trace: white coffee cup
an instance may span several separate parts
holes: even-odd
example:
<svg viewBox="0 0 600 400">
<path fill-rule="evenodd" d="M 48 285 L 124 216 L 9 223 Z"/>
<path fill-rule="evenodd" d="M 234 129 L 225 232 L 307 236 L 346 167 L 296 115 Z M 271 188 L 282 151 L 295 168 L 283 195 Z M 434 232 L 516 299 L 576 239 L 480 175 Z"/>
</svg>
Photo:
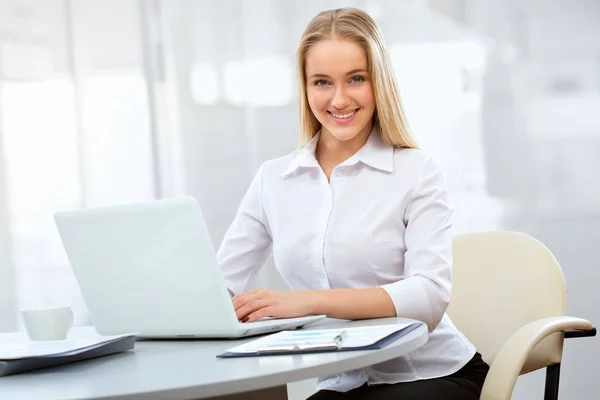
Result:
<svg viewBox="0 0 600 400">
<path fill-rule="evenodd" d="M 21 310 L 21 314 L 29 337 L 32 341 L 52 341 L 65 340 L 73 324 L 74 315 L 70 306 L 59 306 L 57 307 L 49 307 Z"/>
</svg>

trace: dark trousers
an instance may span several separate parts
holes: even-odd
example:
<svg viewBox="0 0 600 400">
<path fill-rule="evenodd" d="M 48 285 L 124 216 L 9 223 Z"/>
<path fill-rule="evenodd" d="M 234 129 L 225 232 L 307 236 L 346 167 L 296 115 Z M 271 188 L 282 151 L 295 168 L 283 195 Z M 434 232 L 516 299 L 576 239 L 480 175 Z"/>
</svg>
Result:
<svg viewBox="0 0 600 400">
<path fill-rule="evenodd" d="M 361 400 L 389 399 L 408 400 L 478 400 L 488 371 L 490 367 L 481 359 L 481 354 L 477 353 L 463 368 L 451 375 L 438 378 L 393 384 L 384 384 L 369 386 L 366 383 L 362 386 L 344 393 L 327 390 L 322 390 L 311 396 L 308 400 L 348 400 L 352 399 Z"/>
</svg>

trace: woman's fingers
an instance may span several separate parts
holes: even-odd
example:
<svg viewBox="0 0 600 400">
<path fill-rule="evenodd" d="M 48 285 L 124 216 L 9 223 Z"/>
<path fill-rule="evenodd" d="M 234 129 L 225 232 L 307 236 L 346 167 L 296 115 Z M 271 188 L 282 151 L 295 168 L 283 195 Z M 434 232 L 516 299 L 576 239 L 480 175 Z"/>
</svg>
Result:
<svg viewBox="0 0 600 400">
<path fill-rule="evenodd" d="M 263 309 L 272 305 L 267 299 L 258 299 L 256 300 L 252 300 L 246 303 L 240 307 L 236 309 L 236 315 L 239 320 L 243 320 L 251 314 L 259 310 Z"/>
<path fill-rule="evenodd" d="M 232 298 L 233 305 L 238 319 L 243 322 L 250 322 L 258 320 L 265 317 L 270 317 L 287 318 L 308 315 L 302 310 L 303 298 L 299 293 L 271 291 L 263 289 L 257 289 L 255 290 L 237 295 Z"/>
<path fill-rule="evenodd" d="M 252 322 L 262 319 L 260 318 L 275 316 L 273 311 L 273 307 L 269 306 L 262 308 L 248 315 L 248 316 L 244 322 Z"/>
<path fill-rule="evenodd" d="M 257 289 L 250 292 L 243 293 L 235 296 L 231 299 L 235 310 L 236 310 L 243 306 L 247 303 L 251 301 L 266 297 L 269 295 L 269 291 L 262 289 Z"/>
</svg>

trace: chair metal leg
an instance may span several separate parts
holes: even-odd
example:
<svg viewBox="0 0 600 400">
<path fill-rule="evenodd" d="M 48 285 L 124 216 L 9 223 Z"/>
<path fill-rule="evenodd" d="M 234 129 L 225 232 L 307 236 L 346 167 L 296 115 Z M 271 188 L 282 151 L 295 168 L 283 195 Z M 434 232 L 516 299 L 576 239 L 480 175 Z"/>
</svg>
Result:
<svg viewBox="0 0 600 400">
<path fill-rule="evenodd" d="M 559 383 L 560 373 L 560 363 L 553 365 L 546 368 L 546 374 L 545 389 L 544 400 L 558 400 Z"/>
</svg>

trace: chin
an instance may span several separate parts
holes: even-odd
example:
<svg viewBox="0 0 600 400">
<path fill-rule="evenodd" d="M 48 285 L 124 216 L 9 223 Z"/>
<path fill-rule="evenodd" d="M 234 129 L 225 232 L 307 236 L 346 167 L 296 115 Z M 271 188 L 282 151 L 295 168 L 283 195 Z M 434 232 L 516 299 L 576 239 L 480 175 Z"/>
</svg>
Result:
<svg viewBox="0 0 600 400">
<path fill-rule="evenodd" d="M 344 141 L 348 141 L 353 139 L 360 134 L 363 129 L 365 128 L 366 124 L 358 126 L 338 127 L 340 126 L 325 126 L 326 130 L 332 134 L 337 140 Z"/>
<path fill-rule="evenodd" d="M 333 129 L 329 130 L 328 128 L 328 131 L 337 139 L 341 141 L 348 141 L 353 139 L 358 135 L 360 131 L 357 129 L 351 131 L 345 130 Z"/>
</svg>

